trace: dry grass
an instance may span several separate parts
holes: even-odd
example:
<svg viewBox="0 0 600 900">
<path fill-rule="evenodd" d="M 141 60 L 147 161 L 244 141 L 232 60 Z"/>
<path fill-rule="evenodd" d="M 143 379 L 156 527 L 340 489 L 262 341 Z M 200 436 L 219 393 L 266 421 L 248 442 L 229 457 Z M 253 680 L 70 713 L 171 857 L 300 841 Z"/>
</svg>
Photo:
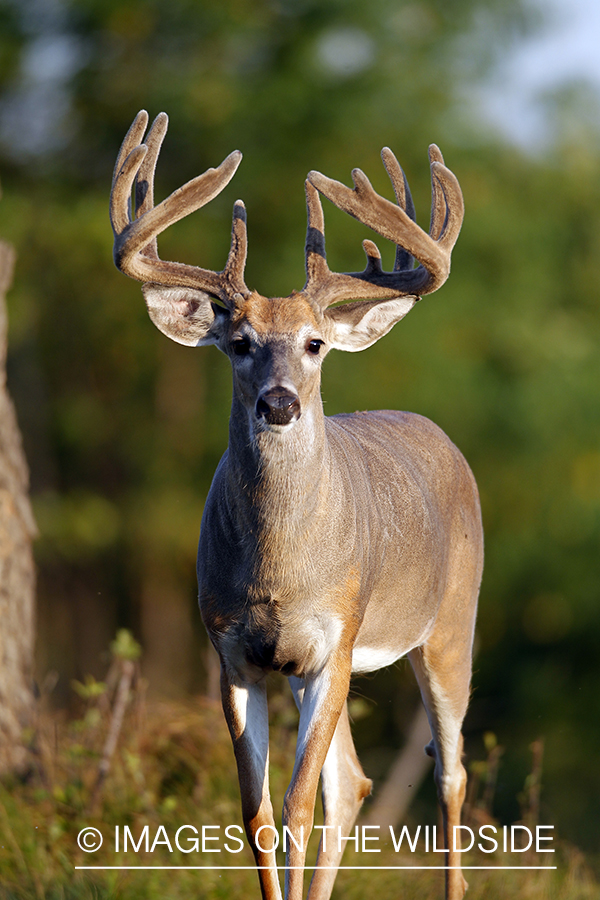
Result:
<svg viewBox="0 0 600 900">
<path fill-rule="evenodd" d="M 224 828 L 241 822 L 238 788 L 232 749 L 219 705 L 202 698 L 185 704 L 146 704 L 141 680 L 134 676 L 122 724 L 118 722 L 117 709 L 128 667 L 122 664 L 127 655 L 116 656 L 105 686 L 89 680 L 76 688 L 82 700 L 80 717 L 69 720 L 53 711 L 40 712 L 38 727 L 31 737 L 30 770 L 24 778 L 0 786 L 0 898 L 75 900 L 113 898 L 139 900 L 260 897 L 249 848 L 237 854 L 226 852 Z M 469 900 L 519 897 L 525 900 L 600 900 L 600 890 L 579 852 L 562 845 L 552 858 L 556 871 L 468 871 Z M 443 873 L 438 871 L 387 871 L 384 866 L 440 864 L 429 854 L 395 853 L 388 845 L 376 858 L 377 870 L 340 870 L 333 897 L 360 900 L 367 896 L 426 900 L 443 897 Z M 296 724 L 295 712 L 279 694 L 272 698 L 271 776 L 273 795 L 281 799 L 290 775 Z M 194 826 L 201 836 L 203 826 L 221 826 L 206 833 L 220 838 L 212 847 L 220 847 L 221 853 L 183 852 L 175 847 L 175 834 L 181 825 Z M 105 841 L 99 851 L 85 854 L 77 845 L 77 835 L 88 825 L 100 829 Z M 487 766 L 476 771 L 481 797 L 488 797 L 496 756 L 491 749 Z M 137 842 L 147 826 L 149 846 L 123 852 L 123 835 L 126 825 Z M 166 870 L 156 866 L 249 866 L 247 870 Z M 151 866 L 155 868 L 135 871 L 94 871 L 77 869 L 81 866 Z M 485 815 L 475 786 L 470 798 L 470 822 Z M 364 864 L 365 857 L 346 851 L 344 865 Z M 120 850 L 115 850 L 115 826 L 119 826 Z M 481 860 L 465 855 L 465 864 L 481 864 Z M 507 864 L 497 857 L 494 864 Z"/>
</svg>

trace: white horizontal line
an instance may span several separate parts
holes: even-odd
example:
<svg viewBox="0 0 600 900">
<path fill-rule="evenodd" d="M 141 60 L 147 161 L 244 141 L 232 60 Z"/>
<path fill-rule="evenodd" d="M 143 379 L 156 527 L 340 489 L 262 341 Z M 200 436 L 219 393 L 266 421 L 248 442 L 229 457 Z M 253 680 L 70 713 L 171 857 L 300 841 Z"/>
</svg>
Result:
<svg viewBox="0 0 600 900">
<path fill-rule="evenodd" d="M 454 866 L 321 866 L 317 867 L 309 866 L 264 866 L 260 867 L 254 866 L 75 866 L 75 870 L 221 870 L 256 870 L 261 869 L 268 870 L 272 868 L 279 870 L 299 869 L 313 871 L 317 869 L 348 870 L 366 870 L 370 871 L 383 870 L 449 870 L 453 869 L 470 870 L 556 870 L 557 866 L 466 866 Z"/>
</svg>

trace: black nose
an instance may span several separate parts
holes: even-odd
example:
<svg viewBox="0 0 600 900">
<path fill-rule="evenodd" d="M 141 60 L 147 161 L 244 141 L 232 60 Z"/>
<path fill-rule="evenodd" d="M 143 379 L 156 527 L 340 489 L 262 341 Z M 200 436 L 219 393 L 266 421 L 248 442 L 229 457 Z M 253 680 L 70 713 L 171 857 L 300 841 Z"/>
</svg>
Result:
<svg viewBox="0 0 600 900">
<path fill-rule="evenodd" d="M 256 404 L 256 413 L 259 418 L 264 418 L 267 423 L 273 425 L 285 425 L 300 417 L 300 401 L 297 395 L 293 394 L 287 389 L 280 387 L 276 387 L 266 391 L 260 395 Z"/>
</svg>

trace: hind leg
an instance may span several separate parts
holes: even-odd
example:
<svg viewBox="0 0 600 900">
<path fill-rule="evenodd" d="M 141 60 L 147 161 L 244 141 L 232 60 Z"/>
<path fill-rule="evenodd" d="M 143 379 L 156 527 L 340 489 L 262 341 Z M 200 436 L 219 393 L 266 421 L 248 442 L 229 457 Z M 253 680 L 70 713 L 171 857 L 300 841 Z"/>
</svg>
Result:
<svg viewBox="0 0 600 900">
<path fill-rule="evenodd" d="M 446 858 L 446 900 L 461 900 L 468 886 L 460 870 L 461 860 L 459 830 L 461 811 L 465 795 L 467 775 L 462 762 L 463 740 L 461 730 L 469 699 L 471 668 L 471 639 L 464 643 L 456 633 L 444 634 L 437 627 L 424 645 L 410 652 L 409 657 L 417 679 L 432 731 L 432 741 L 426 751 L 435 758 L 434 776 L 443 817 Z"/>
</svg>

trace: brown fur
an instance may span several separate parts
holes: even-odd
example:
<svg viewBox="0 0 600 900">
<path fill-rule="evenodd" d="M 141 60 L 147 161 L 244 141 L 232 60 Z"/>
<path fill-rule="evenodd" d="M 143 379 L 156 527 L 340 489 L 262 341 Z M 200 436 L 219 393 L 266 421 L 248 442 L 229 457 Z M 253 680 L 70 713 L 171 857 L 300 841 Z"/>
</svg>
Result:
<svg viewBox="0 0 600 900">
<path fill-rule="evenodd" d="M 321 317 L 318 318 L 314 307 L 302 293 L 295 293 L 288 297 L 268 299 L 255 291 L 246 300 L 243 306 L 235 310 L 232 319 L 233 327 L 238 326 L 243 319 L 248 322 L 259 335 L 288 334 L 294 334 L 301 328 L 308 324 L 312 325 L 315 329 L 319 327 Z"/>
</svg>

